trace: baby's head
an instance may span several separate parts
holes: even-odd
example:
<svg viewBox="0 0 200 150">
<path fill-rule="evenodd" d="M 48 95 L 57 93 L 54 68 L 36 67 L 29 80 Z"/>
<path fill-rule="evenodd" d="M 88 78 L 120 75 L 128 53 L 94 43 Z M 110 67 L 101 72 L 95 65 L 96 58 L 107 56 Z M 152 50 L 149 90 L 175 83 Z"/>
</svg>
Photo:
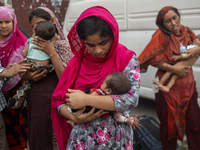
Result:
<svg viewBox="0 0 200 150">
<path fill-rule="evenodd" d="M 199 33 L 193 42 L 193 45 L 197 45 L 200 46 L 200 35 Z"/>
<path fill-rule="evenodd" d="M 129 80 L 128 80 L 127 76 L 120 72 L 110 73 L 104 80 L 103 83 L 100 88 L 107 94 L 124 94 L 130 90 L 131 89 L 131 85 Z"/>
<path fill-rule="evenodd" d="M 47 21 L 41 21 L 37 23 L 34 27 L 34 35 L 37 36 L 38 36 L 43 39 L 47 40 L 51 40 L 54 36 L 56 32 L 56 28 L 55 27 L 51 22 Z"/>
</svg>

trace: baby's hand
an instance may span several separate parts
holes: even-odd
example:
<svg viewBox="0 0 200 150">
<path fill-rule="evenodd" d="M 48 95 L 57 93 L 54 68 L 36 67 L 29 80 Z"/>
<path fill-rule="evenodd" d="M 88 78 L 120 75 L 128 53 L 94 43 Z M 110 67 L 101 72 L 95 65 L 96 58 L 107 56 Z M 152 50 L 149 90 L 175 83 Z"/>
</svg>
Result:
<svg viewBox="0 0 200 150">
<path fill-rule="evenodd" d="M 177 61 L 182 59 L 182 55 L 173 55 L 171 58 L 172 60 Z"/>
<path fill-rule="evenodd" d="M 15 101 L 15 105 L 11 108 L 15 109 L 20 108 L 22 106 L 26 96 L 25 94 L 24 96 L 20 98 L 21 97 L 18 97 L 16 103 Z M 15 94 L 15 96 L 16 96 L 16 95 Z"/>
<path fill-rule="evenodd" d="M 132 124 L 131 125 L 135 131 L 135 127 L 137 127 L 139 130 L 141 127 L 140 123 L 139 125 L 140 120 L 136 117 L 132 117 L 128 118 L 130 119 Z"/>
</svg>

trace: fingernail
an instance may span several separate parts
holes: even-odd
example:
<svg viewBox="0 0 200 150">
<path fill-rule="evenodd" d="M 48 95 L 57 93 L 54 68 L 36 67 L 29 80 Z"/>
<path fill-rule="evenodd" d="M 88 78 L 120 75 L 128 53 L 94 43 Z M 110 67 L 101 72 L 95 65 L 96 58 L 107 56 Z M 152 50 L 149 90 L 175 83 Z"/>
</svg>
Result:
<svg viewBox="0 0 200 150">
<path fill-rule="evenodd" d="M 71 89 L 68 89 L 69 92 Z"/>
</svg>

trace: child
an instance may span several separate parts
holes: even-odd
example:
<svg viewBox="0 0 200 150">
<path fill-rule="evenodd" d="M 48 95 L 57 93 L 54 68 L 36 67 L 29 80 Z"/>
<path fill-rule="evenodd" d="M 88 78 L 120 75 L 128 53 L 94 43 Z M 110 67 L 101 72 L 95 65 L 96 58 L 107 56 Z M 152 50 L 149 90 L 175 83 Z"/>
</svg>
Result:
<svg viewBox="0 0 200 150">
<path fill-rule="evenodd" d="M 101 88 L 92 88 L 90 89 L 90 93 L 96 95 L 108 95 L 112 94 L 115 95 L 120 94 L 124 94 L 128 92 L 130 90 L 131 86 L 131 85 L 127 77 L 123 73 L 119 72 L 114 72 L 116 73 L 110 73 L 104 80 L 100 87 Z M 134 128 L 133 124 L 139 128 L 140 127 L 139 122 L 139 120 L 135 117 L 126 118 L 119 113 L 115 113 L 114 116 L 114 117 L 118 122 L 122 122 L 126 123 L 130 125 Z M 86 109 L 85 113 L 89 112 L 92 108 L 93 107 L 87 106 Z M 73 127 L 74 123 L 74 121 L 73 123 L 71 120 L 67 122 L 70 123 Z M 72 108 L 72 112 L 78 111 L 73 109 Z M 98 110 L 99 109 L 95 110 L 98 111 Z"/>
<path fill-rule="evenodd" d="M 33 72 L 37 70 L 38 69 L 43 68 L 47 70 L 47 73 L 49 73 L 53 71 L 54 69 L 53 65 L 48 63 L 50 63 L 50 57 L 44 52 L 40 50 L 32 48 L 35 47 L 40 47 L 32 43 L 33 39 L 36 36 L 38 36 L 43 39 L 49 41 L 49 40 L 53 40 L 55 39 L 56 29 L 54 25 L 51 22 L 47 21 L 41 21 L 34 25 L 33 29 L 33 33 L 32 37 L 28 39 L 27 44 L 28 44 L 26 48 L 23 52 L 23 56 L 27 58 L 27 61 L 24 63 L 28 63 L 30 64 L 34 67 L 32 70 Z M 20 108 L 24 100 L 24 98 L 29 91 L 33 82 L 32 80 L 26 80 L 17 92 L 17 95 L 15 99 L 19 99 L 19 101 L 16 101 L 15 106 L 15 108 Z"/>
<path fill-rule="evenodd" d="M 155 85 L 156 84 L 158 85 L 158 89 L 165 92 L 169 92 L 170 88 L 174 85 L 175 82 L 178 77 L 177 75 L 173 75 L 170 80 L 168 84 L 165 87 L 163 84 L 171 75 L 173 73 L 169 72 L 166 72 L 162 77 L 160 81 L 159 82 L 157 81 L 153 81 Z M 193 57 L 186 60 L 183 60 L 175 64 L 175 66 L 191 66 L 195 63 L 198 58 L 197 54 L 196 56 Z M 187 48 L 188 49 L 195 47 L 196 45 L 199 46 L 200 46 L 200 34 L 198 35 L 197 36 L 195 40 L 194 40 L 192 45 L 188 45 Z M 175 56 L 175 54 L 172 58 L 175 60 L 179 60 L 183 57 L 181 55 Z"/>
</svg>

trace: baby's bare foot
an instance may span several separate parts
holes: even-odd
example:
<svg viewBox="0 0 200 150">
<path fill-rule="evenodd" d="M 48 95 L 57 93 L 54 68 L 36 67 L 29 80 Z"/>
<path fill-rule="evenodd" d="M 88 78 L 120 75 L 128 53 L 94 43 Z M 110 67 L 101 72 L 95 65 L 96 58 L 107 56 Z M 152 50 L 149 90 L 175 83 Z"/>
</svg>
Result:
<svg viewBox="0 0 200 150">
<path fill-rule="evenodd" d="M 160 84 L 158 87 L 159 89 L 160 90 L 164 92 L 169 92 L 169 88 L 166 86 L 164 86 Z"/>
<path fill-rule="evenodd" d="M 153 83 L 159 85 L 157 86 L 162 85 L 160 82 L 153 80 Z"/>
</svg>

